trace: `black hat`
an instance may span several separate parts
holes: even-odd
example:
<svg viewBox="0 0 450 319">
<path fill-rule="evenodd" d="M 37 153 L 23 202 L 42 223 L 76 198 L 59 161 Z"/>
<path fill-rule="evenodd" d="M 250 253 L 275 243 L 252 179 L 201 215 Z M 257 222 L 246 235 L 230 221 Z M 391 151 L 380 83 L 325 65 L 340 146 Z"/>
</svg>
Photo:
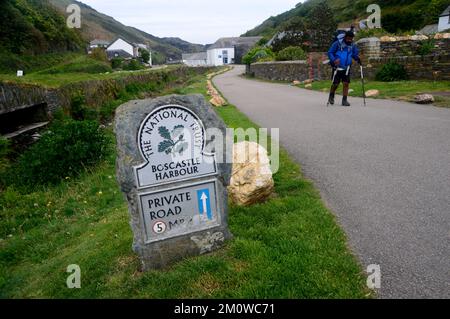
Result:
<svg viewBox="0 0 450 319">
<path fill-rule="evenodd" d="M 354 32 L 350 31 L 348 31 L 345 33 L 345 37 L 349 37 L 354 38 L 355 36 Z"/>
</svg>

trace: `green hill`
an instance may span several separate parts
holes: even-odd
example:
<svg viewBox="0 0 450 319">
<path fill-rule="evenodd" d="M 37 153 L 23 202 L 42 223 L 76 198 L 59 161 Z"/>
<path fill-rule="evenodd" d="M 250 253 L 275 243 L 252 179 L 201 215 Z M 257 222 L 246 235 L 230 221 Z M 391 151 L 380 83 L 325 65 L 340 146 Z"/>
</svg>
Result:
<svg viewBox="0 0 450 319">
<path fill-rule="evenodd" d="M 0 73 L 9 73 L 14 72 L 18 69 L 22 69 L 27 71 L 43 69 L 61 62 L 65 61 L 66 56 L 71 56 L 76 52 L 80 52 L 85 48 L 85 43 L 79 33 L 75 30 L 67 28 L 65 18 L 46 0 L 0 0 Z"/>
<path fill-rule="evenodd" d="M 46 53 L 50 53 L 70 51 L 76 51 L 84 46 L 83 42 L 80 36 L 77 32 L 66 27 L 65 19 L 56 9 L 51 6 L 47 0 L 2 0 L 0 3 L 0 51 L 16 54 L 32 55 Z"/>
<path fill-rule="evenodd" d="M 442 13 L 449 4 L 448 0 L 380 0 L 375 3 L 379 4 L 382 10 L 382 20 L 383 28 L 392 33 L 421 29 L 425 25 L 437 23 L 439 14 Z M 255 28 L 247 32 L 242 36 L 261 36 L 270 37 L 283 27 L 284 24 L 288 23 L 297 17 L 308 17 L 311 10 L 316 4 L 325 0 L 308 0 L 303 3 L 298 3 L 295 8 L 276 16 L 271 17 Z M 368 5 L 375 2 L 372 0 L 327 0 L 326 3 L 332 8 L 335 13 L 335 17 L 338 23 L 350 25 L 352 23 L 368 17 L 370 15 L 365 11 Z"/>
<path fill-rule="evenodd" d="M 157 52 L 156 56 L 159 56 L 163 61 L 167 58 L 177 60 L 181 59 L 182 53 L 192 53 L 204 51 L 204 46 L 199 44 L 193 44 L 182 40 L 178 38 L 160 38 L 147 33 L 132 27 L 124 25 L 113 18 L 97 11 L 91 7 L 83 3 L 72 0 L 48 0 L 63 13 L 64 13 L 68 5 L 74 3 L 81 7 L 82 23 L 81 33 L 84 39 L 88 42 L 95 39 L 99 39 L 112 41 L 118 37 L 120 37 L 130 42 L 141 43 L 147 44 L 152 50 Z"/>
</svg>

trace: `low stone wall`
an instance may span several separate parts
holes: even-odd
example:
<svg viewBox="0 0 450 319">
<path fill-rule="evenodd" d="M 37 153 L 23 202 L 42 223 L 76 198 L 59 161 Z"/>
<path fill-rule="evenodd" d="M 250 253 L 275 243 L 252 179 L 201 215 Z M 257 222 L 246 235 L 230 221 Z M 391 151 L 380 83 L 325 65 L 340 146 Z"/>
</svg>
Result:
<svg viewBox="0 0 450 319">
<path fill-rule="evenodd" d="M 143 84 L 151 82 L 160 83 L 167 83 L 180 81 L 184 81 L 189 77 L 198 74 L 204 74 L 211 71 L 211 67 L 197 68 L 180 67 L 176 69 L 168 71 L 164 70 L 125 76 L 121 78 L 101 80 L 94 80 L 74 83 L 66 85 L 56 89 L 52 89 L 36 85 L 22 84 L 7 82 L 0 82 L 0 115 L 18 110 L 27 108 L 37 104 L 46 104 L 49 115 L 61 108 L 69 108 L 71 105 L 72 97 L 76 95 L 83 95 L 87 105 L 95 107 L 100 106 L 112 100 L 116 99 L 119 92 L 131 84 Z"/>
<path fill-rule="evenodd" d="M 385 63 L 394 62 L 404 66 L 410 79 L 413 80 L 450 80 L 450 54 L 436 56 L 432 55 L 422 56 L 398 56 L 386 57 L 370 58 L 366 65 L 365 72 L 367 78 L 374 79 L 377 72 Z"/>
<path fill-rule="evenodd" d="M 401 64 L 405 67 L 410 79 L 415 80 L 450 80 L 450 33 L 437 34 L 431 38 L 423 35 L 396 37 L 368 38 L 362 39 L 357 42 L 365 69 L 365 74 L 368 79 L 374 79 L 377 72 L 383 65 L 391 61 Z M 331 69 L 326 62 L 328 58 L 326 53 L 310 53 L 308 59 L 304 61 L 270 62 L 255 63 L 247 68 L 247 73 L 261 79 L 281 81 L 303 81 L 307 79 L 320 80 L 327 80 L 331 78 Z M 354 67 L 352 71 L 354 76 L 359 77 L 359 67 Z M 422 50 L 425 45 L 431 45 L 428 50 Z"/>
<path fill-rule="evenodd" d="M 289 62 L 265 62 L 255 63 L 250 66 L 250 74 L 255 77 L 261 79 L 271 80 L 278 81 L 292 81 L 297 80 L 301 81 L 308 78 L 308 65 L 306 61 L 291 61 Z"/>
<path fill-rule="evenodd" d="M 9 83 L 0 83 L 0 115 L 32 106 L 38 104 L 46 103 L 46 96 L 48 90 L 42 87 L 34 85 L 28 85 Z"/>
</svg>

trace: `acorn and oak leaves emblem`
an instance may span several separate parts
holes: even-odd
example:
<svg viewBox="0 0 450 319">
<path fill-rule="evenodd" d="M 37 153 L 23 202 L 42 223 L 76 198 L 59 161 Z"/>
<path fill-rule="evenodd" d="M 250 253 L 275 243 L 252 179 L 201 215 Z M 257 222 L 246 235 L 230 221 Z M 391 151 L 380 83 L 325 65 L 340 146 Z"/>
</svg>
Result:
<svg viewBox="0 0 450 319">
<path fill-rule="evenodd" d="M 162 153 L 177 155 L 183 155 L 184 151 L 188 149 L 189 145 L 184 139 L 184 125 L 178 125 L 171 131 L 164 126 L 159 127 L 158 131 L 161 136 L 164 140 L 159 144 L 158 149 L 159 152 Z"/>
</svg>

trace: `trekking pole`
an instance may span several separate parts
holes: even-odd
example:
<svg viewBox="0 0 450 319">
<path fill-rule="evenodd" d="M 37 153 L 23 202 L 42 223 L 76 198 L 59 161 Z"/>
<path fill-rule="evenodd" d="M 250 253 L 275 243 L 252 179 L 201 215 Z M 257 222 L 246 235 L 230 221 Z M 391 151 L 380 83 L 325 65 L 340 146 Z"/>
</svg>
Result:
<svg viewBox="0 0 450 319">
<path fill-rule="evenodd" d="M 366 100 L 365 85 L 364 76 L 363 67 L 364 66 L 360 65 L 361 75 L 362 82 L 363 96 L 364 102 L 364 106 L 366 106 Z"/>
<path fill-rule="evenodd" d="M 337 74 L 338 70 L 338 68 L 335 68 L 335 70 L 333 74 L 332 83 L 332 85 L 330 89 L 330 93 L 331 95 L 331 90 L 333 89 L 335 78 Z M 329 99 L 328 98 L 327 107 L 329 107 L 330 103 Z"/>
</svg>

